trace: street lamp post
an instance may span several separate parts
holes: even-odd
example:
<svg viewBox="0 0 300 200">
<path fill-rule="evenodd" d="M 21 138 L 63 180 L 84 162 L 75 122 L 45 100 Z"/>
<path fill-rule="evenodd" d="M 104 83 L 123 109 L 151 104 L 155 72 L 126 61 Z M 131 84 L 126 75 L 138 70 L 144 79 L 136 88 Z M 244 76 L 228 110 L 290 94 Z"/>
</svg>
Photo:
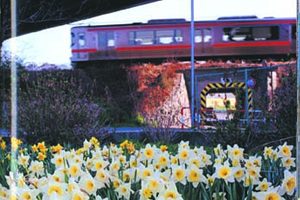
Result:
<svg viewBox="0 0 300 200">
<path fill-rule="evenodd" d="M 190 75 L 191 83 L 191 123 L 192 127 L 194 127 L 195 121 L 195 108 L 194 103 L 195 101 L 194 96 L 195 82 L 194 84 L 195 79 L 194 66 L 194 53 L 195 55 L 194 48 L 194 0 L 191 0 L 191 16 L 190 29 L 191 53 L 191 77 Z"/>
</svg>

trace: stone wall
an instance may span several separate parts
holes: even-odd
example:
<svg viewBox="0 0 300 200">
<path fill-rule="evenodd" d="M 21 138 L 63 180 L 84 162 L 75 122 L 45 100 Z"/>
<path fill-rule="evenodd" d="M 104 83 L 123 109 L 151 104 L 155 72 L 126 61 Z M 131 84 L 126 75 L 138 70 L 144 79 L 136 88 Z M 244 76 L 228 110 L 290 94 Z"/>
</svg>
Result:
<svg viewBox="0 0 300 200">
<path fill-rule="evenodd" d="M 182 128 L 182 122 L 184 123 L 184 127 L 187 128 L 191 126 L 190 111 L 188 107 L 190 105 L 185 81 L 183 73 L 178 73 L 175 78 L 173 87 L 169 96 L 165 101 L 152 112 L 150 113 L 146 113 L 145 116 L 146 121 L 154 126 L 158 127 L 175 128 Z M 181 108 L 185 108 L 183 111 L 183 116 L 181 113 Z"/>
</svg>

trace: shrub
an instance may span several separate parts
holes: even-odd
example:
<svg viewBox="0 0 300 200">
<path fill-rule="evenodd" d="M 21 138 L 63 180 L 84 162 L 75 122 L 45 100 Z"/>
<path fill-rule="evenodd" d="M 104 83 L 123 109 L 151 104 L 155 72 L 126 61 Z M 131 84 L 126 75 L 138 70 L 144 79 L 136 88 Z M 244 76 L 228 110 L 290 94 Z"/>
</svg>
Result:
<svg viewBox="0 0 300 200">
<path fill-rule="evenodd" d="M 29 142 L 33 143 L 44 140 L 51 144 L 59 142 L 67 142 L 75 144 L 83 139 L 92 135 L 104 136 L 101 129 L 105 124 L 105 111 L 101 104 L 100 100 L 93 96 L 94 85 L 92 81 L 81 72 L 77 71 L 53 71 L 31 72 L 22 72 L 20 75 L 20 83 L 18 105 L 19 124 L 21 136 Z"/>
<path fill-rule="evenodd" d="M 278 130 L 277 138 L 284 138 L 292 136 L 295 136 L 296 131 L 297 109 L 297 94 L 296 77 L 296 73 L 291 70 L 290 70 L 286 76 L 281 78 L 281 87 L 275 90 L 274 94 L 274 98 L 272 106 L 272 115 L 275 122 L 276 127 Z"/>
</svg>

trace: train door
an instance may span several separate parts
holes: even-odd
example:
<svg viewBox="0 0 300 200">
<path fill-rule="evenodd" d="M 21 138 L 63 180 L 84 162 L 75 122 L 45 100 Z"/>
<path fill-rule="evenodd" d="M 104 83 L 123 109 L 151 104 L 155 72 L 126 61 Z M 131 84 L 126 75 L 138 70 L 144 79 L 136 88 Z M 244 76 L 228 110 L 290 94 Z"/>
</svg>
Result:
<svg viewBox="0 0 300 200">
<path fill-rule="evenodd" d="M 195 48 L 196 56 L 206 56 L 211 55 L 212 51 L 211 45 L 212 37 L 212 32 L 210 28 L 202 28 L 200 29 L 196 29 L 195 32 L 195 40 L 194 38 L 195 44 Z"/>
<path fill-rule="evenodd" d="M 296 33 L 297 35 L 296 29 L 296 25 L 292 25 L 291 28 L 291 42 L 292 40 L 291 45 L 291 51 L 294 55 L 296 52 Z"/>
<path fill-rule="evenodd" d="M 114 32 L 110 32 L 112 31 L 108 32 L 99 32 L 98 35 L 98 48 L 100 53 L 99 54 L 100 57 L 103 57 L 103 59 L 110 59 L 114 57 L 115 57 L 115 41 Z"/>
</svg>

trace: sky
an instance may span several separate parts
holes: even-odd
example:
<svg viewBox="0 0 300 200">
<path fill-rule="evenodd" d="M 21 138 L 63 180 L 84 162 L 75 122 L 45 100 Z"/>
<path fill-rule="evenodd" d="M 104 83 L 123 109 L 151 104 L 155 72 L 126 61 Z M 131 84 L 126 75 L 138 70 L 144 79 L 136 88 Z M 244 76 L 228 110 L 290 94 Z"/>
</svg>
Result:
<svg viewBox="0 0 300 200">
<path fill-rule="evenodd" d="M 32 64 L 41 65 L 45 63 L 60 65 L 64 65 L 68 68 L 70 64 L 71 51 L 70 46 L 70 29 L 72 26 L 85 25 L 96 25 L 119 24 L 138 22 L 146 22 L 151 19 L 180 18 L 184 18 L 190 20 L 190 5 L 191 0 L 164 0 L 156 2 L 99 16 L 48 29 L 28 34 L 22 36 L 7 40 L 3 44 L 3 48 L 2 52 L 8 52 L 8 56 L 11 52 L 26 64 Z M 260 18 L 265 17 L 296 17 L 297 9 L 297 0 L 194 0 L 195 9 L 194 10 L 195 20 L 214 20 L 220 17 L 228 16 L 255 15 Z"/>
</svg>

